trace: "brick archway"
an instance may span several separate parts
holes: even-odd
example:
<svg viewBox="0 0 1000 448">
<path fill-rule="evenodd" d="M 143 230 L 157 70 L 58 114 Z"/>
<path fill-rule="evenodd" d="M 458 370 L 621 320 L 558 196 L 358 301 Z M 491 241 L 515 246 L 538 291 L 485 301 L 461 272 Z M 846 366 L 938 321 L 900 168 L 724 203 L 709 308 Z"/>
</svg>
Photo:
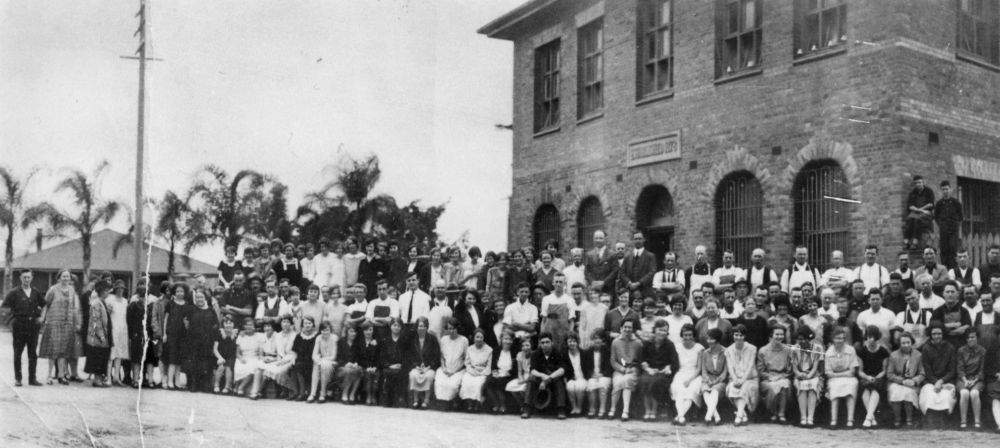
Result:
<svg viewBox="0 0 1000 448">
<path fill-rule="evenodd" d="M 816 138 L 810 139 L 809 143 L 798 151 L 782 174 L 780 181 L 780 188 L 785 191 L 791 192 L 795 180 L 802 168 L 811 162 L 822 160 L 831 160 L 837 162 L 842 170 L 850 188 L 852 197 L 857 198 L 861 197 L 861 181 L 858 167 L 853 155 L 853 147 L 848 143 Z"/>
<path fill-rule="evenodd" d="M 750 153 L 746 148 L 735 145 L 734 149 L 725 152 L 725 157 L 720 161 L 714 164 L 707 177 L 701 192 L 701 203 L 713 205 L 716 193 L 722 180 L 733 173 L 743 171 L 751 173 L 759 181 L 762 188 L 766 193 L 773 189 L 774 178 L 770 172 L 759 159 Z"/>
</svg>

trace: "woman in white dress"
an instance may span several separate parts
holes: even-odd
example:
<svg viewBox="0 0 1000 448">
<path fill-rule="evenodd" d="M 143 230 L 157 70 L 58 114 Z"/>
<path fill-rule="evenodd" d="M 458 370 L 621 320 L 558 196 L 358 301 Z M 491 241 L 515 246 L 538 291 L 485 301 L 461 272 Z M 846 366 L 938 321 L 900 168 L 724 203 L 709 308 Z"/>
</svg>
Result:
<svg viewBox="0 0 1000 448">
<path fill-rule="evenodd" d="M 260 368 L 264 336 L 256 332 L 254 318 L 246 317 L 243 326 L 244 330 L 236 339 L 237 351 L 237 358 L 233 370 L 234 381 L 237 395 L 243 395 L 247 385 L 251 385 L 249 398 L 257 400 L 262 376 Z"/>
<path fill-rule="evenodd" d="M 124 297 L 126 288 L 123 281 L 119 280 L 114 284 L 113 292 L 104 299 L 110 314 L 112 333 L 112 344 L 109 365 L 109 377 L 113 385 L 123 386 L 123 378 L 122 361 L 130 360 L 129 351 L 129 344 L 127 322 L 127 301 Z"/>
<path fill-rule="evenodd" d="M 681 330 L 686 325 L 695 325 L 690 316 L 684 313 L 686 302 L 682 296 L 678 295 L 671 299 L 670 304 L 671 314 L 665 317 L 668 323 L 669 335 L 670 340 L 676 347 L 681 345 L 683 341 Z"/>
<path fill-rule="evenodd" d="M 483 390 L 487 377 L 491 374 L 492 356 L 492 348 L 485 344 L 485 332 L 481 329 L 476 329 L 473 335 L 473 344 L 466 349 L 465 362 L 465 370 L 461 380 L 459 397 L 467 402 L 467 409 L 474 412 L 478 412 L 482 404 L 483 398 Z"/>
<path fill-rule="evenodd" d="M 517 354 L 515 360 L 517 367 L 517 377 L 508 382 L 504 390 L 511 393 L 515 396 L 517 403 L 524 403 L 524 396 L 526 392 L 528 382 L 530 378 L 532 347 L 530 338 L 524 338 L 521 344 L 521 349 Z"/>
<path fill-rule="evenodd" d="M 264 378 L 273 380 L 281 386 L 283 390 L 279 397 L 287 396 L 290 392 L 283 384 L 288 384 L 285 379 L 295 360 L 295 355 L 291 348 L 294 341 L 295 334 L 292 330 L 293 324 L 293 318 L 289 316 L 283 316 L 280 321 L 282 332 L 275 333 L 272 326 L 265 326 L 265 343 L 262 348 L 264 353 L 262 367 Z"/>
<path fill-rule="evenodd" d="M 687 324 L 681 328 L 680 333 L 682 339 L 681 343 L 675 346 L 680 366 L 671 383 L 671 396 L 674 401 L 677 414 L 674 420 L 675 424 L 685 425 L 685 416 L 693 404 L 701 408 L 701 377 L 700 354 L 704 347 L 695 341 L 695 330 L 693 325 Z"/>
<path fill-rule="evenodd" d="M 465 368 L 465 358 L 468 347 L 468 340 L 457 333 L 458 320 L 450 317 L 444 325 L 443 334 L 439 342 L 441 354 L 441 365 L 435 375 L 434 385 L 435 399 L 449 403 L 458 396 Z"/>
<path fill-rule="evenodd" d="M 824 353 L 823 346 L 813 343 L 814 335 L 811 328 L 804 326 L 798 328 L 796 339 L 797 343 L 792 352 L 794 386 L 797 392 L 798 403 L 801 416 L 800 426 L 811 427 L 814 423 L 814 416 L 819 396 L 822 390 L 822 378 L 820 374 L 820 368 Z M 849 426 L 853 424 L 849 418 Z"/>
<path fill-rule="evenodd" d="M 860 367 L 860 361 L 853 347 L 846 344 L 846 331 L 842 328 L 837 328 L 832 335 L 833 344 L 827 350 L 825 354 L 824 368 L 827 381 L 827 396 L 830 400 L 831 427 L 836 426 L 836 418 L 838 410 L 838 404 L 842 399 L 846 402 L 847 418 L 847 427 L 852 427 L 857 393 L 859 384 L 857 373 Z"/>
</svg>

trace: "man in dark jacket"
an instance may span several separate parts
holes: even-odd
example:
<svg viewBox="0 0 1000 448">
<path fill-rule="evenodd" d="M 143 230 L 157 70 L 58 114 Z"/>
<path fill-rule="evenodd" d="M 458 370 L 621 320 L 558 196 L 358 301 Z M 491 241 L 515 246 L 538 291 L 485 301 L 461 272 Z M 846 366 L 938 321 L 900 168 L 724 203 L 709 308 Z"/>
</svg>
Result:
<svg viewBox="0 0 1000 448">
<path fill-rule="evenodd" d="M 906 214 L 904 229 L 904 245 L 908 248 L 918 247 L 920 240 L 923 234 L 932 230 L 933 211 L 935 200 L 933 191 L 929 188 L 925 186 L 922 176 L 917 175 L 913 177 L 913 183 L 914 187 L 909 194 L 906 205 L 905 216 Z"/>
<path fill-rule="evenodd" d="M 645 249 L 644 244 L 645 240 L 642 231 L 638 231 L 633 234 L 633 250 L 627 251 L 619 273 L 620 282 L 632 292 L 640 291 L 643 296 L 651 296 L 653 292 L 652 289 L 652 280 L 657 268 L 655 255 Z"/>
<path fill-rule="evenodd" d="M 957 251 L 961 245 L 959 234 L 959 229 L 963 219 L 962 205 L 959 201 L 951 196 L 951 187 L 949 181 L 943 181 L 940 185 L 942 198 L 934 205 L 934 218 L 938 225 L 939 231 L 939 246 L 941 254 L 941 262 L 949 268 L 954 268 L 956 263 L 955 257 Z"/>
<path fill-rule="evenodd" d="M 528 391 L 522 411 L 521 418 L 530 418 L 538 393 L 546 389 L 555 399 L 559 419 L 565 419 L 566 391 L 565 378 L 572 377 L 572 368 L 565 354 L 553 348 L 551 333 L 544 332 L 538 335 L 539 349 L 532 354 L 531 361 L 531 370 L 528 382 Z"/>
<path fill-rule="evenodd" d="M 42 293 L 31 287 L 32 275 L 31 270 L 23 270 L 20 274 L 20 287 L 13 289 L 9 292 L 0 306 L 9 310 L 11 314 L 10 324 L 12 332 L 14 353 L 15 386 L 22 386 L 21 354 L 26 348 L 28 355 L 28 383 L 33 386 L 41 386 L 36 377 L 37 357 L 36 348 L 38 344 L 38 338 L 46 304 Z"/>
</svg>

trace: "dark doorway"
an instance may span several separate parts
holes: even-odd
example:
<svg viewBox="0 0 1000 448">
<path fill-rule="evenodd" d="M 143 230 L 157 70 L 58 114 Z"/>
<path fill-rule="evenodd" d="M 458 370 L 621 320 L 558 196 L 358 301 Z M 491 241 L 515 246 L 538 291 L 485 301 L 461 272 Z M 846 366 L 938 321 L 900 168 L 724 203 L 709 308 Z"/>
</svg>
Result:
<svg viewBox="0 0 1000 448">
<path fill-rule="evenodd" d="M 663 255 L 671 250 L 675 223 L 672 198 L 666 187 L 654 184 L 645 187 L 640 194 L 636 204 L 636 219 L 637 227 L 644 232 L 646 241 L 645 246 L 651 252 L 656 255 L 658 269 L 662 269 Z"/>
<path fill-rule="evenodd" d="M 651 253 L 655 254 L 657 262 L 657 270 L 663 270 L 663 259 L 665 254 L 671 250 L 674 231 L 673 227 L 654 227 L 643 230 L 646 239 L 645 246 Z"/>
</svg>

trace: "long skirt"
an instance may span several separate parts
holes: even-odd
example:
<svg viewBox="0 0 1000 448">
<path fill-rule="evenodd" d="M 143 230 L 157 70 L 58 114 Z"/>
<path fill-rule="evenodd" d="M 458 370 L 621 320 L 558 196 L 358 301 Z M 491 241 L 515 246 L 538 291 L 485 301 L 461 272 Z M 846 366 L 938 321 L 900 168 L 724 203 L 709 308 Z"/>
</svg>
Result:
<svg viewBox="0 0 1000 448">
<path fill-rule="evenodd" d="M 947 411 L 951 413 L 956 403 L 956 393 L 954 384 L 944 384 L 940 391 L 935 392 L 933 384 L 925 384 L 920 391 L 918 402 L 920 410 L 925 414 L 930 410 L 934 410 Z"/>
<path fill-rule="evenodd" d="M 434 382 L 435 370 L 427 369 L 422 372 L 418 369 L 414 368 L 409 373 L 409 390 L 417 392 L 424 392 L 430 390 Z"/>
<path fill-rule="evenodd" d="M 661 373 L 651 374 L 645 374 L 639 377 L 638 382 L 638 386 L 640 393 L 644 396 L 649 396 L 661 401 L 666 397 L 667 393 L 670 389 L 670 382 L 671 378 L 665 374 Z"/>
<path fill-rule="evenodd" d="M 505 389 L 508 392 L 517 393 L 521 393 L 526 392 L 528 383 L 520 378 L 514 378 L 506 384 Z"/>
<path fill-rule="evenodd" d="M 483 388 L 485 384 L 487 376 L 483 375 L 474 375 L 467 371 L 466 371 L 462 377 L 460 385 L 459 397 L 464 400 L 482 401 L 483 397 Z"/>
<path fill-rule="evenodd" d="M 464 374 L 464 370 L 448 375 L 444 371 L 443 367 L 437 370 L 434 381 L 434 391 L 436 400 L 449 401 L 454 399 L 458 396 Z"/>
<path fill-rule="evenodd" d="M 729 381 L 726 387 L 726 394 L 729 399 L 734 402 L 739 399 L 743 399 L 747 404 L 747 408 L 749 412 L 753 412 L 756 408 L 760 398 L 759 387 L 759 383 L 757 379 L 750 379 L 743 382 L 741 386 L 737 387 L 734 381 Z"/>
<path fill-rule="evenodd" d="M 856 377 L 836 377 L 827 379 L 827 398 L 834 399 L 848 397 L 856 397 L 858 389 L 859 382 Z"/>
<path fill-rule="evenodd" d="M 760 381 L 760 388 L 762 392 L 765 405 L 768 409 L 774 409 L 778 399 L 779 395 L 790 387 L 790 380 L 785 378 L 770 381 L 766 380 Z"/>
<path fill-rule="evenodd" d="M 676 380 L 672 382 L 670 388 L 671 396 L 674 401 L 689 400 L 693 402 L 696 406 L 701 407 L 702 403 L 701 387 L 702 381 L 700 375 L 691 381 L 688 386 L 684 386 L 683 381 Z"/>
<path fill-rule="evenodd" d="M 400 398 L 405 398 L 406 394 L 407 378 L 405 372 L 401 369 L 386 368 L 381 371 L 381 383 L 380 387 L 381 399 L 381 405 L 389 407 L 397 405 Z"/>
<path fill-rule="evenodd" d="M 911 403 L 917 407 L 919 395 L 917 386 L 912 387 L 903 385 L 898 383 L 889 383 L 888 388 L 888 399 L 889 403 L 906 401 Z"/>
<path fill-rule="evenodd" d="M 248 358 L 244 361 L 240 361 L 238 358 L 233 367 L 233 380 L 237 382 L 252 376 L 260 369 L 260 360 L 255 358 Z"/>
<path fill-rule="evenodd" d="M 86 362 L 85 360 L 84 372 L 89 374 L 98 375 L 106 375 L 111 351 L 110 347 L 94 347 L 86 344 L 85 349 Z"/>
</svg>

